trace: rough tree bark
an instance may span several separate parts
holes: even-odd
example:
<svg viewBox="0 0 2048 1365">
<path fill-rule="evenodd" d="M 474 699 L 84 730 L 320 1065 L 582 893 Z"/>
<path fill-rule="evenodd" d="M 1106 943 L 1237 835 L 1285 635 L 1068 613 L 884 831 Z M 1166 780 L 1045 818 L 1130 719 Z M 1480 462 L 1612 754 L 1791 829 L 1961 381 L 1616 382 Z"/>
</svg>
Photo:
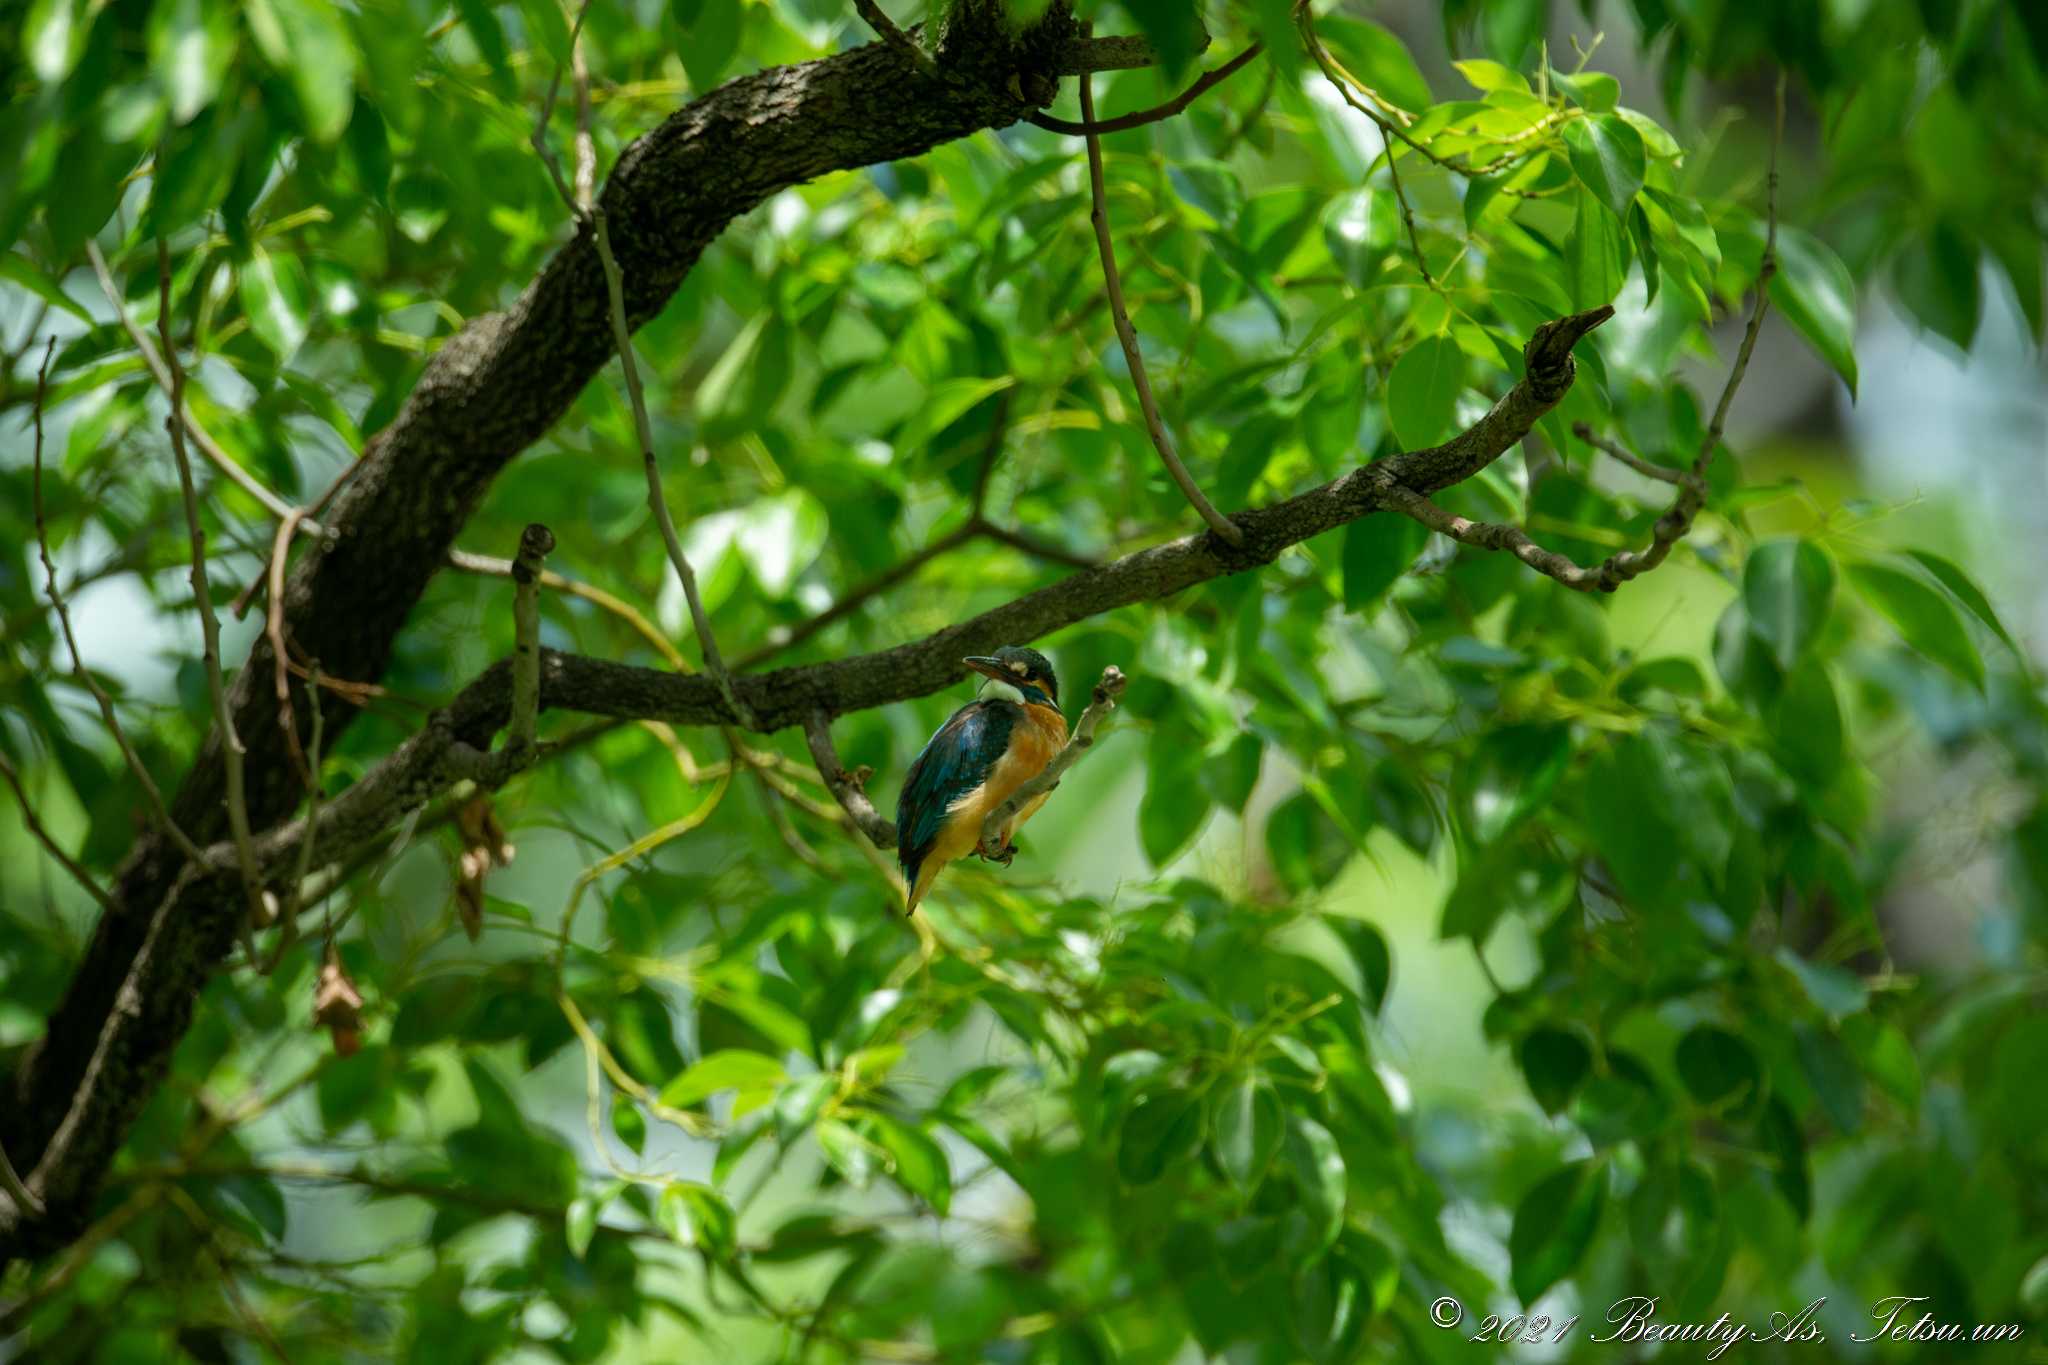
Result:
<svg viewBox="0 0 2048 1365">
<path fill-rule="evenodd" d="M 1067 6 L 1055 3 L 1035 25 L 1013 32 L 995 3 L 956 5 L 937 44 L 938 78 L 919 76 L 902 52 L 885 43 L 733 80 L 678 112 L 626 149 L 601 195 L 635 328 L 659 312 L 709 243 L 734 219 L 781 190 L 825 174 L 918 155 L 941 143 L 1018 121 L 1049 102 L 1063 73 L 1143 64 L 1149 54 L 1126 39 L 1083 43 Z M 326 520 L 334 534 L 303 557 L 290 579 L 285 612 L 290 635 L 329 677 L 371 681 L 383 672 L 399 629 L 498 471 L 556 421 L 613 353 L 603 274 L 589 231 L 578 231 L 507 312 L 475 318 L 435 354 L 395 421 L 367 444 L 361 468 Z M 24 1174 L 39 1167 L 53 1141 L 65 1150 L 41 1182 L 49 1215 L 28 1221 L 10 1200 L 0 1200 L 0 1262 L 61 1246 L 82 1225 L 106 1164 L 162 1075 L 201 988 L 234 939 L 237 909 L 161 838 L 143 837 L 117 873 L 113 898 L 41 1040 L 11 1078 L 9 1103 L 0 1103 L 0 1140 Z M 287 816 L 301 795 L 276 718 L 266 646 L 260 645 L 233 689 L 236 726 L 248 740 L 248 813 L 258 829 Z M 224 770 L 216 734 L 197 757 L 173 801 L 174 818 L 202 844 L 225 830 Z M 329 735 L 350 723 L 350 708 L 328 699 Z M 72 1112 L 90 1078 L 94 1113 Z"/>
<path fill-rule="evenodd" d="M 1126 39 L 1079 42 L 1070 13 L 1055 4 L 1037 26 L 1010 34 L 989 6 L 969 0 L 938 43 L 940 78 L 918 76 L 901 50 L 885 44 L 733 81 L 673 116 L 624 154 L 603 195 L 634 326 L 654 315 L 723 226 L 776 191 L 824 173 L 914 155 L 944 141 L 1013 122 L 1049 101 L 1059 74 L 1140 63 L 1145 53 Z M 381 673 L 402 623 L 498 470 L 550 427 L 612 353 L 603 275 L 589 233 L 578 232 L 508 313 L 475 320 L 435 356 L 396 421 L 369 444 L 361 471 L 327 518 L 336 534 L 302 558 L 285 602 L 290 634 L 329 676 L 369 681 Z M 199 755 L 173 803 L 178 821 L 209 848 L 202 868 L 156 838 L 143 839 L 121 868 L 112 900 L 46 1033 L 12 1080 L 13 1104 L 0 1105 L 0 1140 L 48 1211 L 38 1218 L 0 1197 L 0 1263 L 63 1246 L 86 1223 L 104 1173 L 167 1066 L 205 982 L 233 944 L 242 903 L 232 857 L 223 847 L 222 769 L 216 738 Z M 928 694 L 957 680 L 960 656 L 1034 638 L 1085 617 L 1270 563 L 1284 548 L 1379 509 L 1391 483 L 1425 495 L 1471 476 L 1513 445 L 1572 383 L 1571 347 L 1610 313 L 1602 308 L 1546 325 L 1526 347 L 1527 372 L 1479 423 L 1443 445 L 1390 458 L 1284 502 L 1234 516 L 1241 545 L 1205 531 L 1093 568 L 920 641 L 866 656 L 735 679 L 762 730 Z M 342 852 L 466 773 L 451 755 L 484 745 L 510 712 L 511 671 L 496 665 L 322 815 L 319 837 L 323 857 Z M 710 680 L 549 653 L 541 670 L 541 706 L 714 725 L 735 721 Z M 307 822 L 280 825 L 301 795 L 275 716 L 267 653 L 260 644 L 232 697 L 238 726 L 249 739 L 248 804 L 266 870 L 289 865 Z M 329 737 L 350 720 L 349 707 L 328 704 Z"/>
</svg>

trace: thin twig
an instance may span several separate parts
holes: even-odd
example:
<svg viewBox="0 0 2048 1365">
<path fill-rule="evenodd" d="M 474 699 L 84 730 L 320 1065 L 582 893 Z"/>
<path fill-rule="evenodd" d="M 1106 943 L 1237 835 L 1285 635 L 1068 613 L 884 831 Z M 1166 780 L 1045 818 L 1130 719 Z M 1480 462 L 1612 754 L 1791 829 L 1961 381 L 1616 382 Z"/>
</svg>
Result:
<svg viewBox="0 0 2048 1365">
<path fill-rule="evenodd" d="M 889 45 L 899 50 L 919 73 L 928 77 L 935 77 L 938 73 L 935 61 L 912 37 L 898 26 L 880 7 L 876 0 L 855 0 L 855 8 L 872 29 Z"/>
<path fill-rule="evenodd" d="M 46 346 L 33 412 L 34 424 L 32 499 L 35 530 L 49 595 L 77 677 L 93 696 L 105 724 L 142 789 L 154 824 L 165 834 L 188 860 L 202 864 L 204 856 L 197 844 L 171 818 L 158 787 L 120 723 L 110 695 L 84 664 L 63 594 L 58 587 L 56 569 L 49 548 L 42 491 L 43 439 L 42 419 L 50 357 L 56 337 L 52 336 Z"/>
<path fill-rule="evenodd" d="M 105 910 L 112 911 L 114 907 L 110 897 L 85 868 L 66 854 L 40 821 L 15 767 L 4 754 L 0 754 L 0 774 L 12 788 L 21 805 L 24 824 L 28 831 L 75 881 L 93 897 Z"/>
<path fill-rule="evenodd" d="M 1097 122 L 1075 122 L 1044 113 L 1034 113 L 1026 120 L 1037 126 L 1058 133 L 1078 136 L 1111 134 L 1157 122 L 1177 115 L 1208 90 L 1221 83 L 1264 51 L 1262 41 L 1254 41 L 1244 50 L 1220 67 L 1204 73 L 1185 90 L 1170 100 L 1159 105 Z"/>
<path fill-rule="evenodd" d="M 40 1218 L 46 1211 L 44 1204 L 25 1184 L 4 1149 L 0 1146 L 0 1192 L 4 1192 L 22 1209 L 32 1216 Z M 11 766 L 7 771 L 11 780 L 12 772 Z M 20 790 L 17 782 L 16 789 Z"/>
<path fill-rule="evenodd" d="M 511 716 L 507 747 L 527 751 L 536 744 L 539 701 L 539 581 L 544 559 L 554 548 L 555 538 L 547 526 L 534 522 L 523 530 L 518 555 L 513 565 L 515 638 Z"/>
<path fill-rule="evenodd" d="M 585 203 L 571 187 L 548 138 L 548 130 L 558 98 L 565 69 L 565 64 L 556 67 L 544 95 L 541 111 L 530 137 L 530 144 L 543 163 L 559 195 L 574 217 L 583 217 Z M 570 36 L 572 59 L 580 41 L 580 36 L 591 0 L 585 0 L 578 8 Z"/>
<path fill-rule="evenodd" d="M 622 619 L 674 668 L 682 672 L 689 672 L 687 662 L 664 633 L 628 602 L 604 590 L 549 569 L 542 572 L 539 578 L 540 586 L 584 600 Z M 456 549 L 449 552 L 448 560 L 451 567 L 467 573 L 505 578 L 513 577 L 513 560 L 480 555 Z"/>
<path fill-rule="evenodd" d="M 1453 515 L 1382 473 L 1375 480 L 1381 502 L 1462 544 L 1511 553 L 1533 568 L 1574 590 L 1608 592 L 1658 567 L 1690 532 L 1707 496 L 1706 473 L 1721 439 L 1726 417 L 1747 370 L 1769 303 L 1769 286 L 1777 268 L 1775 248 L 1777 226 L 1778 158 L 1783 135 L 1785 74 L 1781 71 L 1775 90 L 1775 119 L 1767 194 L 1767 230 L 1750 317 L 1712 419 L 1689 469 L 1670 470 L 1642 461 L 1618 445 L 1595 437 L 1585 422 L 1575 425 L 1575 433 L 1597 448 L 1649 476 L 1679 486 L 1671 507 L 1655 522 L 1650 545 L 1642 550 L 1622 550 L 1590 569 L 1536 543 L 1520 528 L 1504 524 L 1475 522 Z"/>
<path fill-rule="evenodd" d="M 1107 666 L 1092 691 L 1091 700 L 1076 723 L 1067 744 L 1051 760 L 1043 770 L 1019 786 L 1010 796 L 987 815 L 982 826 L 979 847 L 984 854 L 1000 853 L 1002 829 L 1028 803 L 1057 786 L 1063 774 L 1077 762 L 1095 742 L 1095 732 L 1102 719 L 1115 708 L 1117 699 L 1125 689 L 1127 678 L 1116 665 Z"/>
<path fill-rule="evenodd" d="M 304 515 L 301 509 L 292 508 L 280 519 L 268 563 L 266 632 L 273 654 L 274 688 L 278 703 L 278 722 L 284 734 L 287 752 L 305 787 L 310 791 L 316 782 L 298 738 L 295 713 L 291 700 L 289 659 L 286 644 L 284 618 L 284 577 L 291 544 L 297 523 Z"/>
<path fill-rule="evenodd" d="M 205 548 L 206 538 L 179 415 L 184 409 L 184 375 L 172 342 L 169 252 L 165 239 L 157 238 L 160 278 L 159 331 L 170 380 L 171 411 L 165 421 L 178 471 L 192 555 L 190 579 L 203 631 L 203 656 L 225 768 L 228 815 L 250 913 L 249 924 L 267 923 L 260 873 L 254 852 L 245 791 L 244 747 L 236 730 L 220 660 L 218 619 L 210 595 Z"/>
<path fill-rule="evenodd" d="M 324 791 L 320 778 L 324 737 L 324 714 L 319 693 L 320 677 L 316 660 L 309 668 L 308 693 L 310 720 L 309 770 L 311 774 L 306 821 L 306 833 L 300 844 L 293 870 L 278 940 L 268 961 L 260 970 L 265 975 L 272 973 L 299 937 L 299 917 L 304 904 L 304 890 L 310 875 Z M 327 941 L 332 949 L 331 929 Z"/>
<path fill-rule="evenodd" d="M 648 498 L 670 560 L 681 582 L 706 669 L 736 722 L 746 729 L 757 729 L 752 712 L 738 694 L 718 646 L 699 589 L 697 579 L 682 547 L 663 491 L 651 426 L 626 316 L 621 272 L 609 242 L 606 212 L 600 204 L 591 213 L 597 247 L 606 280 L 614 339 L 625 376 L 648 487 Z"/>
<path fill-rule="evenodd" d="M 1243 532 L 1218 511 L 1199 488 L 1176 453 L 1162 421 L 1150 384 L 1135 331 L 1127 311 L 1113 249 L 1107 211 L 1100 137 L 1090 134 L 1085 139 L 1092 199 L 1091 219 L 1102 265 L 1107 296 L 1115 326 L 1151 440 L 1173 480 L 1215 534 L 1233 547 L 1243 542 Z M 1082 76 L 1077 84 L 1084 121 L 1093 122 L 1092 77 Z"/>
<path fill-rule="evenodd" d="M 1391 185 L 1403 218 L 1417 266 L 1426 284 L 1433 290 L 1438 287 L 1424 256 L 1412 207 L 1403 189 L 1392 142 L 1389 137 L 1390 125 L 1384 120 L 1374 116 L 1374 123 L 1382 132 L 1383 146 L 1390 174 Z"/>
<path fill-rule="evenodd" d="M 293 506 L 249 474 L 223 449 L 183 405 L 183 378 L 175 378 L 166 358 L 158 353 L 144 329 L 129 314 L 125 301 L 96 242 L 87 239 L 86 250 L 104 292 L 162 390 L 173 397 L 172 414 L 209 462 L 267 509 L 273 516 L 283 517 Z M 310 517 L 301 517 L 297 529 L 306 534 L 324 534 L 324 527 Z M 160 293 L 168 294 L 168 274 L 160 283 Z"/>
<path fill-rule="evenodd" d="M 830 736 L 830 718 L 822 711 L 815 711 L 805 718 L 804 729 L 809 748 L 828 789 L 843 808 L 854 826 L 878 849 L 891 849 L 897 847 L 899 835 L 896 826 L 879 812 L 865 792 L 865 783 L 873 772 L 864 765 L 852 771 L 845 770 Z"/>
<path fill-rule="evenodd" d="M 1688 476 L 1687 470 L 1656 464 L 1638 456 L 1617 442 L 1598 436 L 1587 422 L 1579 421 L 1574 424 L 1573 433 L 1589 445 L 1646 477 L 1670 484 L 1681 484 Z"/>
</svg>

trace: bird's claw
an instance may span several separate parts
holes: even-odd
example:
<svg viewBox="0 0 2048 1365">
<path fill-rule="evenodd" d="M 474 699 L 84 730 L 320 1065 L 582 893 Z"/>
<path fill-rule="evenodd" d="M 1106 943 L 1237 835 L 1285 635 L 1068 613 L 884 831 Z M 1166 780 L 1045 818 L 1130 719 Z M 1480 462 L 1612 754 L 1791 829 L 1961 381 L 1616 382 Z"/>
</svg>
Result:
<svg viewBox="0 0 2048 1365">
<path fill-rule="evenodd" d="M 1007 867 L 1013 862 L 1018 846 L 1013 839 L 1009 844 L 994 848 L 985 845 L 977 850 L 978 855 L 985 860 Z"/>
</svg>

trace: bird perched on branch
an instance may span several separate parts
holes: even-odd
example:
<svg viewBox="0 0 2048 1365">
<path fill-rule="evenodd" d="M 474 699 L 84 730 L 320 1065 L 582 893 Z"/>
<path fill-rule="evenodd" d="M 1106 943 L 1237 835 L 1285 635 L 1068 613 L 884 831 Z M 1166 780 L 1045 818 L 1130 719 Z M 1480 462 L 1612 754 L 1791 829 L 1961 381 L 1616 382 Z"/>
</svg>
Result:
<svg viewBox="0 0 2048 1365">
<path fill-rule="evenodd" d="M 909 888 L 905 913 L 914 911 L 944 865 L 979 850 L 984 820 L 1024 783 L 1041 772 L 1065 744 L 1069 728 L 1058 704 L 1058 683 L 1052 664 L 1041 652 L 1025 647 L 1005 646 L 990 656 L 967 657 L 963 664 L 990 679 L 979 699 L 959 709 L 936 731 L 908 770 L 898 802 L 899 859 Z M 1013 833 L 1045 802 L 1043 792 L 1026 803 L 1003 826 L 986 855 L 1006 863 L 1013 853 Z"/>
</svg>

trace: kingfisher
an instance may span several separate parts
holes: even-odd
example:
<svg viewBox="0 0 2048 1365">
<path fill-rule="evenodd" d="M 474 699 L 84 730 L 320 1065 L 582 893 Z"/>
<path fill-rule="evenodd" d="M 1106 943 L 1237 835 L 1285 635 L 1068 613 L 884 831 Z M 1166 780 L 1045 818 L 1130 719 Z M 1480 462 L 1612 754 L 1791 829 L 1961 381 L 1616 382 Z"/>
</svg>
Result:
<svg viewBox="0 0 2048 1365">
<path fill-rule="evenodd" d="M 1068 725 L 1059 707 L 1057 678 L 1050 660 L 1032 648 L 1005 645 L 992 655 L 963 658 L 964 666 L 990 679 L 979 698 L 956 711 L 932 736 L 907 771 L 898 803 L 899 858 L 908 888 L 906 913 L 914 912 L 944 865 L 979 850 L 984 819 L 1027 781 L 1040 773 L 1067 742 Z M 1013 852 L 1013 833 L 1043 804 L 1048 793 L 1041 793 L 1022 806 L 999 830 L 996 859 L 1005 863 Z"/>
</svg>

